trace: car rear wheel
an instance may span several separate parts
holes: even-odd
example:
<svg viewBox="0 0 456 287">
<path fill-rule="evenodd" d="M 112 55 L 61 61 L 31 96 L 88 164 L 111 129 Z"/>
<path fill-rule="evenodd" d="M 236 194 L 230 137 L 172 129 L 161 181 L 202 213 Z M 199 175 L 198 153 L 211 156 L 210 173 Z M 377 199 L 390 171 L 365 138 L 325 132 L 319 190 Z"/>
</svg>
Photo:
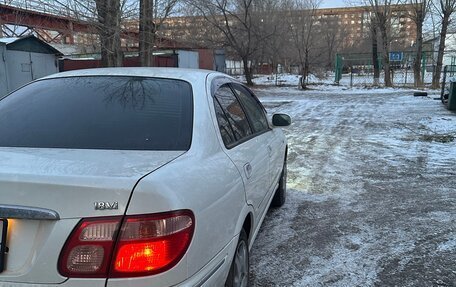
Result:
<svg viewBox="0 0 456 287">
<path fill-rule="evenodd" d="M 236 249 L 232 264 L 224 287 L 245 287 L 249 286 L 249 260 L 248 239 L 245 231 L 243 229 L 240 234 L 239 240 Z"/>
<path fill-rule="evenodd" d="M 286 200 L 286 191 L 287 171 L 287 161 L 285 157 L 285 159 L 283 168 L 279 182 L 279 185 L 276 191 L 273 199 L 271 203 L 271 206 L 276 207 L 282 207 Z"/>
</svg>

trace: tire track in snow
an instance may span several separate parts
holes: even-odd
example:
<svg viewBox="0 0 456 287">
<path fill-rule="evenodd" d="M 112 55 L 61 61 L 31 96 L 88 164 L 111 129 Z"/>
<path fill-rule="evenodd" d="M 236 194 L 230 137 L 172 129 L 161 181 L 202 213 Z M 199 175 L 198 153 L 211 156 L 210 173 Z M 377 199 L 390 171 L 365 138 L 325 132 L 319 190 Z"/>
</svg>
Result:
<svg viewBox="0 0 456 287">
<path fill-rule="evenodd" d="M 289 198 L 284 208 L 270 211 L 266 219 L 252 251 L 252 286 L 456 286 L 454 238 L 456 238 L 456 174 L 453 169 L 456 158 L 456 149 L 454 145 L 421 142 L 405 129 L 397 127 L 397 123 L 404 123 L 413 128 L 428 124 L 424 117 L 430 117 L 433 124 L 445 121 L 456 123 L 454 118 L 434 102 L 402 95 L 338 95 L 314 95 L 307 93 L 296 95 L 279 94 L 274 97 L 266 96 L 261 99 L 272 112 L 287 112 L 293 117 L 294 124 L 286 130 L 290 145 L 289 166 Z"/>
</svg>

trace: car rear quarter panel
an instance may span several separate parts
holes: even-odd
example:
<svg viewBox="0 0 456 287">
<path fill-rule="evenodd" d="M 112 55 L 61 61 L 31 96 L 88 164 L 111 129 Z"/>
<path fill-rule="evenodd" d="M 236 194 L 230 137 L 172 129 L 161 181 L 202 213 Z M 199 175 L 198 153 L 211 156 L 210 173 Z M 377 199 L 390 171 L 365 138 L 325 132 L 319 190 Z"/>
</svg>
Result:
<svg viewBox="0 0 456 287">
<path fill-rule="evenodd" d="M 238 170 L 223 151 L 217 137 L 217 131 L 213 124 L 209 106 L 206 97 L 206 81 L 192 83 L 194 96 L 194 119 L 192 144 L 189 151 L 165 166 L 157 170 L 140 181 L 133 193 L 128 209 L 127 214 L 139 214 L 161 212 L 183 209 L 191 209 L 195 216 L 195 230 L 192 242 L 186 255 L 176 267 L 166 272 L 151 277 L 149 282 L 143 278 L 124 280 L 109 280 L 108 286 L 137 287 L 148 286 L 152 283 L 156 286 L 166 286 L 178 284 L 199 271 L 227 246 L 238 233 L 245 217 L 249 211 L 245 201 L 244 187 Z M 218 257 L 230 261 L 232 254 Z"/>
</svg>

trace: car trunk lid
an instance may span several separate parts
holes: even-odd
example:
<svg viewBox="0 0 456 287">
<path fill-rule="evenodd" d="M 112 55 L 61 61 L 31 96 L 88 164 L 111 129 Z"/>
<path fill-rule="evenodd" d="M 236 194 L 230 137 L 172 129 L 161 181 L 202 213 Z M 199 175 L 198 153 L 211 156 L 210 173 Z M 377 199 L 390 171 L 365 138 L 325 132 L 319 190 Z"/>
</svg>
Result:
<svg viewBox="0 0 456 287">
<path fill-rule="evenodd" d="M 60 251 L 71 231 L 80 219 L 90 217 L 124 215 L 134 186 L 142 177 L 181 155 L 185 151 L 128 151 L 94 150 L 43 149 L 33 148 L 0 148 L 0 217 L 9 219 L 7 241 L 9 251 L 6 255 L 5 270 L 0 275 L 0 282 L 61 283 L 66 279 L 57 273 L 57 262 Z"/>
</svg>

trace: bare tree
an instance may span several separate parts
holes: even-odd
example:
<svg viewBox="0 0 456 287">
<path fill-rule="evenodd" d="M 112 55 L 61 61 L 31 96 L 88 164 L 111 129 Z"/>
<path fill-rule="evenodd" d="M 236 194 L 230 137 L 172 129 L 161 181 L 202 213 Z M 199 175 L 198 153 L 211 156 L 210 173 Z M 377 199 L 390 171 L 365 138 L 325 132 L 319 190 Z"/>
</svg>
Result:
<svg viewBox="0 0 456 287">
<path fill-rule="evenodd" d="M 139 0 L 139 9 L 140 13 L 139 18 L 139 51 L 140 65 L 144 67 L 145 66 L 152 66 L 152 59 L 153 47 L 155 40 L 156 27 L 155 27 L 153 14 L 154 8 L 154 0 Z"/>
<path fill-rule="evenodd" d="M 326 63 L 326 68 L 330 69 L 334 68 L 335 54 L 340 51 L 343 47 L 344 43 L 344 39 L 349 36 L 345 25 L 339 24 L 339 18 L 331 18 L 329 17 L 320 19 L 321 34 L 320 38 L 321 44 L 320 42 L 321 48 L 325 51 L 326 55 L 324 60 Z"/>
<path fill-rule="evenodd" d="M 368 0 L 371 11 L 374 15 L 372 24 L 376 26 L 379 30 L 382 44 L 383 65 L 384 73 L 384 78 L 385 86 L 392 87 L 391 70 L 389 58 L 390 46 L 390 31 L 392 11 L 393 0 Z"/>
<path fill-rule="evenodd" d="M 98 19 L 99 24 L 98 27 L 101 45 L 101 61 L 103 67 L 118 67 L 123 65 L 123 54 L 121 48 L 121 41 L 120 37 L 121 29 L 121 5 L 120 0 L 95 0 Z"/>
<path fill-rule="evenodd" d="M 32 2 L 34 9 L 41 7 L 46 11 L 58 11 L 59 15 L 63 15 L 90 23 L 94 28 L 94 33 L 98 34 L 102 66 L 108 67 L 119 66 L 123 65 L 123 54 L 121 46 L 121 36 L 128 35 L 127 30 L 134 29 L 139 18 L 139 39 L 129 39 L 127 40 L 139 41 L 139 52 L 141 65 L 146 66 L 152 65 L 152 55 L 155 44 L 155 37 L 157 29 L 168 16 L 170 15 L 179 0 L 71 0 L 18 0 L 15 2 L 23 6 L 28 7 Z"/>
<path fill-rule="evenodd" d="M 156 36 L 157 30 L 171 13 L 179 0 L 139 0 L 139 54 L 141 66 L 153 66 L 153 52 L 156 41 Z"/>
<path fill-rule="evenodd" d="M 216 29 L 222 36 L 223 45 L 232 49 L 242 62 L 247 84 L 253 86 L 251 65 L 253 55 L 258 49 L 261 35 L 259 35 L 258 28 L 260 26 L 261 18 L 256 16 L 254 11 L 259 0 L 196 0 L 186 2 L 196 9 L 198 14 L 202 15 L 208 23 Z"/>
<path fill-rule="evenodd" d="M 374 86 L 378 86 L 379 82 L 380 74 L 380 69 L 378 55 L 378 37 L 377 26 L 376 24 L 375 15 L 372 15 L 370 28 L 372 44 L 372 59 L 374 74 L 374 78 L 373 82 Z"/>
<path fill-rule="evenodd" d="M 422 80 L 422 74 L 421 67 L 423 47 L 423 28 L 430 6 L 430 0 L 409 0 L 410 8 L 408 16 L 416 25 L 416 36 L 415 47 L 416 45 L 415 53 L 415 57 L 413 66 L 414 74 L 414 80 L 415 86 L 419 87 L 423 85 Z"/>
<path fill-rule="evenodd" d="M 100 43 L 101 59 L 102 66 L 107 67 L 111 67 L 122 66 L 123 62 L 123 54 L 121 48 L 121 26 L 122 12 L 127 0 L 67 0 L 36 0 L 32 1 L 26 0 L 19 0 L 14 3 L 20 7 L 38 9 L 42 8 L 44 13 L 56 13 L 67 16 L 72 18 L 90 23 L 94 29 L 94 33 L 98 34 Z"/>
<path fill-rule="evenodd" d="M 258 1 L 256 5 L 254 18 L 257 16 L 259 25 L 257 32 L 260 36 L 256 39 L 262 42 L 258 43 L 257 42 L 258 50 L 254 57 L 258 63 L 267 63 L 271 65 L 273 69 L 273 72 L 276 72 L 278 64 L 284 56 L 285 47 L 287 40 L 287 33 L 288 31 L 286 23 L 286 12 L 282 10 L 282 1 L 272 0 L 263 0 L 262 2 Z"/>
<path fill-rule="evenodd" d="M 301 88 L 305 89 L 308 75 L 309 75 L 310 69 L 311 54 L 316 44 L 314 40 L 315 36 L 315 30 L 314 32 L 315 24 L 319 22 L 316 19 L 316 11 L 320 3 L 318 0 L 293 0 L 291 5 L 289 20 L 290 34 L 294 48 L 297 54 L 297 59 L 299 63 L 301 72 Z"/>
<path fill-rule="evenodd" d="M 432 84 L 433 88 L 438 88 L 439 86 L 441 76 L 441 72 L 443 64 L 443 59 L 445 48 L 445 44 L 448 28 L 451 22 L 451 15 L 456 12 L 456 0 L 437 0 L 438 4 L 435 4 L 434 7 L 438 12 L 441 18 L 441 25 L 439 41 L 439 47 L 436 66 Z"/>
</svg>

